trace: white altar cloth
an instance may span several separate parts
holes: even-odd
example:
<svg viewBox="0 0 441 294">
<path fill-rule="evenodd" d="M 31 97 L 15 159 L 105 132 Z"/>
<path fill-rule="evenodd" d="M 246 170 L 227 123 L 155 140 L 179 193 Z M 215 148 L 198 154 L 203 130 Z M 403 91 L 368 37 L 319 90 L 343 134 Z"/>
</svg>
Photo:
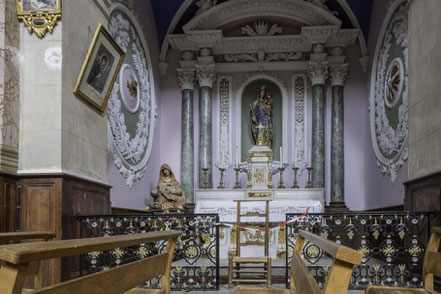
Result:
<svg viewBox="0 0 441 294">
<path fill-rule="evenodd" d="M 274 194 L 273 200 L 269 202 L 269 218 L 271 223 L 271 227 L 286 221 L 285 213 L 304 213 L 309 205 L 309 213 L 319 213 L 324 211 L 324 189 L 277 189 L 273 190 Z M 234 200 L 246 199 L 246 190 L 208 189 L 195 190 L 195 213 L 206 214 L 218 214 L 221 222 L 236 224 L 237 203 Z M 231 234 L 232 232 L 230 227 L 224 227 L 221 229 L 220 248 L 220 259 L 228 259 L 228 250 L 235 250 L 235 245 L 231 240 Z M 273 231 L 270 235 L 269 248 L 269 254 L 272 258 L 276 258 L 278 252 L 282 252 L 286 250 L 285 244 L 279 243 L 284 241 L 284 237 L 279 235 L 279 233 L 284 234 L 278 229 Z M 252 211 L 258 211 L 264 214 L 265 206 L 265 202 L 241 202 L 241 213 Z M 245 250 L 241 251 L 241 256 L 246 256 L 250 257 L 263 256 L 263 247 L 255 246 L 250 246 Z M 241 222 L 264 222 L 264 218 L 254 217 L 242 217 Z"/>
</svg>

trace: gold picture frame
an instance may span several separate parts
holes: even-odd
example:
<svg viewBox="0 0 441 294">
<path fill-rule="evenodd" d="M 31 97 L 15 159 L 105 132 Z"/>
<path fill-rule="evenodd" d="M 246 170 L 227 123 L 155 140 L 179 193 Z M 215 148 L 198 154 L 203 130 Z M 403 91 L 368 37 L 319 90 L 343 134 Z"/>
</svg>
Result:
<svg viewBox="0 0 441 294">
<path fill-rule="evenodd" d="M 54 28 L 61 17 L 61 0 L 17 0 L 17 15 L 18 19 L 24 23 L 27 28 L 29 33 L 31 34 L 35 32 L 39 38 L 43 38 L 49 30 L 50 33 L 52 33 Z"/>
<path fill-rule="evenodd" d="M 105 108 L 116 78 L 120 69 L 125 55 L 123 51 L 113 39 L 101 23 L 99 23 L 83 64 L 74 89 L 73 93 L 91 104 L 101 112 L 103 112 Z"/>
</svg>

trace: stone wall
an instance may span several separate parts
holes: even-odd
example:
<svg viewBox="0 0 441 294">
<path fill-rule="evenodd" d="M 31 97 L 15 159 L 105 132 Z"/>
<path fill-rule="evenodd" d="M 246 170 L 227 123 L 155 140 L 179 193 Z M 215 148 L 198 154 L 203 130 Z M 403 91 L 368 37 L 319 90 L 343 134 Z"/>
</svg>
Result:
<svg viewBox="0 0 441 294">
<path fill-rule="evenodd" d="M 412 1 L 409 10 L 409 131 L 409 179 L 413 179 L 441 171 L 441 105 L 440 101 L 441 93 L 440 81 L 441 73 L 441 60 L 440 56 L 441 48 L 441 1 L 435 0 L 426 0 L 424 1 Z"/>
</svg>

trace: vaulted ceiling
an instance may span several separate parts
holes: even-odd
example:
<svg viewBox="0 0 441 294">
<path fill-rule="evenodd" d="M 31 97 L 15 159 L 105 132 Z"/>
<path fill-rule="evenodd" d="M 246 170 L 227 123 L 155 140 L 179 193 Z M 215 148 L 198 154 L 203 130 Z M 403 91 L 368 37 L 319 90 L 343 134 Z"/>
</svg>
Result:
<svg viewBox="0 0 441 294">
<path fill-rule="evenodd" d="M 161 47 L 171 23 L 174 17 L 185 0 L 152 0 L 152 5 L 158 34 L 159 46 Z M 351 9 L 357 19 L 364 36 L 367 41 L 373 0 L 345 0 Z M 341 4 L 342 0 L 327 0 L 326 4 L 331 11 L 335 11 L 337 16 L 342 22 L 342 28 L 354 28 L 349 16 L 345 11 Z M 193 18 L 198 8 L 195 4 L 198 0 L 193 0 L 181 17 L 172 33 L 183 33 L 182 27 Z M 218 0 L 217 3 L 221 3 L 235 0 Z"/>
</svg>

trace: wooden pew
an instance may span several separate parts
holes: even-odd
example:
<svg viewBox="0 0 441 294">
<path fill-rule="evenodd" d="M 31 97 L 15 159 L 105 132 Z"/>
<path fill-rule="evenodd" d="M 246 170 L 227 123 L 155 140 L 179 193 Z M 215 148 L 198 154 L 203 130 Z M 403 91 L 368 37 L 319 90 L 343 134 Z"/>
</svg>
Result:
<svg viewBox="0 0 441 294">
<path fill-rule="evenodd" d="M 354 265 L 361 264 L 362 255 L 360 252 L 336 243 L 309 232 L 300 230 L 299 235 L 294 250 L 292 258 L 290 276 L 290 289 L 277 289 L 253 287 L 239 286 L 234 289 L 234 294 L 271 293 L 302 294 L 346 294 L 351 277 Z M 333 263 L 327 278 L 323 292 L 301 258 L 301 253 L 306 239 L 321 248 L 333 257 Z"/>
<path fill-rule="evenodd" d="M 423 288 L 408 288 L 396 287 L 374 286 L 369 286 L 366 290 L 366 294 L 396 294 L 400 293 L 409 294 L 414 294 L 422 293 L 426 294 L 430 293 L 434 293 L 434 276 L 441 277 L 441 254 L 438 250 L 440 244 L 441 238 L 441 227 L 432 227 L 431 232 L 431 236 L 427 245 L 424 258 L 423 265 L 423 270 L 422 274 L 423 280 Z"/>
<path fill-rule="evenodd" d="M 45 231 L 34 231 L 32 232 L 12 232 L 0 233 L 0 244 L 8 244 L 9 242 L 20 241 L 28 241 L 38 239 L 42 240 L 47 241 L 54 239 L 57 235 L 53 232 Z M 35 275 L 33 283 L 34 288 L 39 288 L 43 287 L 43 283 L 45 272 L 45 267 L 47 267 L 47 262 L 34 262 L 29 266 L 28 270 L 27 275 Z M 32 281 L 28 282 L 28 287 L 32 287 Z M 0 262 L 0 266 L 3 264 Z"/>
<path fill-rule="evenodd" d="M 155 232 L 140 234 L 122 235 L 107 237 L 55 241 L 21 244 L 6 245 L 0 247 L 0 260 L 5 263 L 0 269 L 0 294 L 18 294 L 22 291 L 24 280 L 29 268 L 33 262 L 39 262 L 43 260 L 77 255 L 97 251 L 109 250 L 115 248 L 134 246 L 141 244 L 167 240 L 168 244 L 164 252 L 153 256 L 116 267 L 110 269 L 32 291 L 27 293 L 55 294 L 60 293 L 116 294 L 125 293 L 135 294 L 140 293 L 170 293 L 170 273 L 175 244 L 180 233 L 175 230 Z M 145 289 L 132 289 L 139 285 L 158 276 L 162 276 L 162 289 L 153 290 Z"/>
</svg>

